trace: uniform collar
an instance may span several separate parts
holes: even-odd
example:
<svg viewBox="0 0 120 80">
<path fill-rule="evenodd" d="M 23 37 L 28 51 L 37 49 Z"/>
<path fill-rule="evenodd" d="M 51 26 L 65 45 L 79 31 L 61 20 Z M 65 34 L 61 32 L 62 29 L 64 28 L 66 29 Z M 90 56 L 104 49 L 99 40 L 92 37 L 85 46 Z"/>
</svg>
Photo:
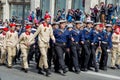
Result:
<svg viewBox="0 0 120 80">
<path fill-rule="evenodd" d="M 50 27 L 48 26 L 50 25 L 45 22 L 42 23 L 44 27 Z"/>
<path fill-rule="evenodd" d="M 2 34 L 5 36 L 7 34 L 3 32 Z"/>
<path fill-rule="evenodd" d="M 30 35 L 30 32 L 25 32 L 26 35 Z"/>
<path fill-rule="evenodd" d="M 98 35 L 99 31 L 95 30 L 94 30 L 96 34 L 97 33 Z"/>
<path fill-rule="evenodd" d="M 79 34 L 80 32 L 80 30 L 76 28 L 75 28 L 72 30 Z"/>
<path fill-rule="evenodd" d="M 16 31 L 10 30 L 11 33 L 14 33 Z"/>
<path fill-rule="evenodd" d="M 114 33 L 118 35 L 120 34 L 120 33 L 116 32 Z"/>
<path fill-rule="evenodd" d="M 62 30 L 64 29 L 58 29 L 62 32 L 66 31 L 64 30 L 66 29 Z"/>
<path fill-rule="evenodd" d="M 74 30 L 79 31 L 81 29 L 74 28 Z"/>
<path fill-rule="evenodd" d="M 84 29 L 89 32 L 93 29 L 90 28 L 86 28 Z"/>
</svg>

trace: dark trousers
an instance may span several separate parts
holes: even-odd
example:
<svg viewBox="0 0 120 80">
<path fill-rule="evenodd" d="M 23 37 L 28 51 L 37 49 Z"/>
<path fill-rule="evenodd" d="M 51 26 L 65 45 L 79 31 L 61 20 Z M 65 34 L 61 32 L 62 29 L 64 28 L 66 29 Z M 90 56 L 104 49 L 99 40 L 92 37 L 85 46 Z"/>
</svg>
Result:
<svg viewBox="0 0 120 80">
<path fill-rule="evenodd" d="M 83 68 L 88 68 L 88 65 L 90 57 L 91 51 L 90 46 L 90 42 L 85 42 L 85 44 L 83 46 L 84 53 L 81 54 L 84 54 L 84 59 Z"/>
<path fill-rule="evenodd" d="M 74 69 L 75 67 L 75 70 L 79 69 L 80 65 L 79 66 L 80 54 L 80 45 L 73 42 L 71 42 L 71 49 L 70 47 L 71 51 L 71 53 Z"/>
<path fill-rule="evenodd" d="M 58 64 L 55 66 L 59 66 L 59 69 L 65 69 L 66 67 L 64 59 L 64 54 L 66 51 L 66 45 L 64 44 L 60 44 L 62 43 L 58 44 L 60 43 L 56 43 L 55 46 L 56 55 L 59 65 Z"/>
<path fill-rule="evenodd" d="M 13 63 L 16 64 L 18 59 L 19 60 L 20 60 L 21 50 L 19 49 L 18 51 L 16 48 L 16 55 L 13 60 Z"/>
<path fill-rule="evenodd" d="M 18 50 L 17 51 L 17 59 L 19 59 L 20 61 L 21 49 L 20 49 Z"/>
<path fill-rule="evenodd" d="M 107 48 L 108 50 L 108 44 L 103 44 L 102 42 L 101 46 L 102 52 L 100 62 L 100 67 L 107 67 L 108 55 Z"/>
<path fill-rule="evenodd" d="M 37 63 L 36 67 L 38 70 L 39 66 L 40 54 L 40 52 L 38 44 L 35 44 L 35 62 Z"/>
<path fill-rule="evenodd" d="M 55 50 L 54 45 L 51 45 L 49 49 L 48 50 L 47 56 L 48 60 L 48 65 L 50 70 L 52 66 L 52 59 L 54 64 L 55 52 Z"/>
<path fill-rule="evenodd" d="M 34 46 L 36 45 L 31 45 L 30 47 L 29 56 L 29 60 L 33 60 L 33 56 L 35 52 L 35 47 Z"/>
<path fill-rule="evenodd" d="M 72 58 L 71 51 L 66 51 L 65 56 L 65 63 L 69 70 L 72 70 L 73 65 L 72 61 L 73 63 Z"/>
<path fill-rule="evenodd" d="M 99 43 L 95 43 L 97 44 L 91 45 L 91 53 L 89 62 L 89 66 L 88 67 L 94 66 L 95 68 L 99 68 L 97 67 L 96 58 L 96 50 L 98 47 Z"/>
</svg>

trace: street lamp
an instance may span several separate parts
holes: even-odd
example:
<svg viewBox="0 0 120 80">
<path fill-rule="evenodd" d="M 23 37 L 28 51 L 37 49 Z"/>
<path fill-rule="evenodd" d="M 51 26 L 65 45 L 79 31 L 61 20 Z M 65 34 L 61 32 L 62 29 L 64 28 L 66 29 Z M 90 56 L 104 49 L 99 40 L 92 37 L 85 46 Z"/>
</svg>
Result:
<svg viewBox="0 0 120 80">
<path fill-rule="evenodd" d="M 23 9 L 22 20 L 22 27 L 24 27 L 24 22 L 25 22 L 24 18 L 25 20 L 25 0 L 23 0 L 23 4 L 21 5 L 23 5 Z"/>
</svg>

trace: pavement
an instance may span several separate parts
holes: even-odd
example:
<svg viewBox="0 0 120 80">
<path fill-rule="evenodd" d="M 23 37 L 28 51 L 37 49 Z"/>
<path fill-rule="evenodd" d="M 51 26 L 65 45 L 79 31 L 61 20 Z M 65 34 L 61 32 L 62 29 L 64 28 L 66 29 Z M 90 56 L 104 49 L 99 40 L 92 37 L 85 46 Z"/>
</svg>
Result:
<svg viewBox="0 0 120 80">
<path fill-rule="evenodd" d="M 116 69 L 118 70 L 113 70 L 109 68 L 108 69 L 107 71 L 101 71 L 101 70 L 97 73 L 93 71 L 83 72 L 79 73 L 81 74 L 76 74 L 72 72 L 69 72 L 65 75 L 67 76 L 63 76 L 59 74 L 57 74 L 53 72 L 52 73 L 51 77 L 47 77 L 39 74 L 37 74 L 37 70 L 35 68 L 36 63 L 35 65 L 35 63 L 31 63 L 30 65 L 29 72 L 27 73 L 25 73 L 20 70 L 21 69 L 20 62 L 19 64 L 14 66 L 12 69 L 8 69 L 8 68 L 4 66 L 0 66 L 0 78 L 1 78 L 0 80 L 120 80 L 120 70 Z"/>
</svg>

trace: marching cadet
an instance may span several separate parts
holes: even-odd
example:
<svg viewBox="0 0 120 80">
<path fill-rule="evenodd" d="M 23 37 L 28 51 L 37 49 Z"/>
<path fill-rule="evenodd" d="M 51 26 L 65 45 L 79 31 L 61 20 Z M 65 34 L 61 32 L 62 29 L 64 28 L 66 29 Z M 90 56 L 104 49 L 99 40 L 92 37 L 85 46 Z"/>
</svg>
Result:
<svg viewBox="0 0 120 80">
<path fill-rule="evenodd" d="M 82 33 L 80 29 L 80 28 L 82 24 L 82 22 L 78 21 L 77 22 L 76 20 L 75 25 L 76 23 L 75 28 L 74 27 L 72 31 L 70 31 L 70 35 L 69 33 L 70 37 L 70 46 L 72 58 L 73 64 L 75 71 L 75 73 L 79 74 L 80 72 L 80 67 L 79 62 L 80 58 L 79 60 L 80 56 L 80 42 L 82 37 Z"/>
<path fill-rule="evenodd" d="M 52 40 L 50 38 L 50 48 L 48 50 L 48 55 L 47 53 L 48 61 L 49 69 L 51 69 L 52 65 L 52 59 L 54 64 L 55 59 L 55 55 L 54 44 Z M 58 29 L 59 22 L 54 22 L 52 23 L 53 33 L 54 31 L 54 30 Z"/>
<path fill-rule="evenodd" d="M 116 66 L 119 70 L 120 68 L 120 48 L 119 50 L 120 44 L 120 29 L 118 28 L 116 28 L 112 36 L 112 44 L 113 44 L 111 58 L 111 69 L 116 69 Z M 118 53 L 118 58 L 116 58 L 116 57 Z"/>
<path fill-rule="evenodd" d="M 5 37 L 6 41 L 6 45 L 8 54 L 7 62 L 8 60 L 8 68 L 12 68 L 12 64 L 15 58 L 16 54 L 16 49 L 18 41 L 18 34 L 15 30 L 16 24 L 12 23 L 10 25 L 10 29 L 6 34 L 6 39 Z"/>
<path fill-rule="evenodd" d="M 33 44 L 30 46 L 30 50 L 28 56 L 28 62 L 30 65 L 30 61 L 33 61 L 33 56 L 35 52 L 35 44 Z M 31 32 L 34 34 L 36 32 L 36 28 L 35 30 L 34 26 L 32 22 L 27 22 L 26 25 L 33 27 L 31 28 Z"/>
<path fill-rule="evenodd" d="M 66 51 L 67 43 L 69 35 L 69 31 L 65 29 L 66 25 L 66 20 L 62 20 L 58 22 L 60 23 L 59 28 L 54 31 L 54 35 L 56 40 L 55 47 L 56 54 L 57 58 L 55 65 L 55 72 L 63 74 L 65 74 L 67 71 L 64 59 L 64 54 Z"/>
<path fill-rule="evenodd" d="M 6 63 L 6 50 L 5 39 L 6 33 L 8 30 L 8 28 L 3 28 L 3 31 L 0 35 L 0 49 L 1 53 L 0 60 L 0 65 L 5 65 Z"/>
<path fill-rule="evenodd" d="M 34 38 L 30 43 L 28 43 L 29 39 L 33 37 L 33 34 L 31 32 L 31 26 L 27 25 L 29 26 L 24 27 L 26 28 L 26 31 L 20 35 L 19 42 L 20 42 L 20 46 L 22 54 L 22 70 L 24 70 L 27 74 L 28 70 L 28 58 L 27 60 L 29 51 L 30 47 L 30 44 L 31 46 L 34 42 Z"/>
<path fill-rule="evenodd" d="M 96 51 L 99 45 L 99 42 L 101 38 L 100 39 L 99 33 L 100 23 L 95 23 L 93 33 L 92 31 L 92 36 L 91 40 L 92 38 L 91 43 L 91 53 L 90 60 L 89 69 L 92 69 L 90 68 L 92 64 L 93 66 L 94 64 L 95 72 L 98 72 L 98 66 L 96 62 Z"/>
<path fill-rule="evenodd" d="M 55 39 L 53 34 L 53 30 L 50 24 L 49 24 L 51 16 L 50 18 L 50 15 L 46 15 L 45 17 L 44 15 L 44 19 L 45 19 L 43 23 L 39 26 L 33 37 L 33 38 L 30 39 L 29 41 L 30 41 L 36 37 L 38 34 L 38 42 L 41 55 L 39 63 L 39 69 L 38 73 L 41 74 L 45 75 L 44 74 L 43 69 L 44 67 L 46 74 L 46 76 L 50 76 L 51 73 L 50 72 L 48 69 L 47 54 L 47 50 L 48 52 L 50 37 L 53 41 L 53 43 L 55 43 Z"/>
<path fill-rule="evenodd" d="M 102 70 L 105 70 L 106 72 L 107 68 L 108 54 L 107 50 L 112 48 L 112 25 L 110 24 L 106 24 L 106 30 L 102 32 L 101 37 L 101 45 L 102 53 L 100 61 L 100 67 L 98 67 Z"/>
<path fill-rule="evenodd" d="M 14 63 L 18 62 L 16 61 L 21 59 L 20 58 L 21 52 L 20 47 L 18 42 L 17 47 L 17 51 L 16 58 L 14 62 Z M 16 24 L 16 30 L 18 33 L 18 38 L 19 38 L 22 32 L 23 28 L 22 29 L 21 24 Z"/>
<path fill-rule="evenodd" d="M 83 60 L 82 65 L 82 69 L 81 67 L 82 71 L 88 71 L 88 65 L 90 57 L 91 52 L 90 48 L 91 44 L 91 34 L 93 30 L 91 27 L 93 26 L 92 23 L 93 25 L 93 21 L 87 21 L 87 25 L 86 28 L 83 29 L 82 36 L 82 40 L 81 38 L 82 41 L 81 42 L 83 46 L 81 47 L 83 47 L 82 51 L 83 51 L 81 55 L 82 55 L 85 57 L 81 60 Z"/>
<path fill-rule="evenodd" d="M 72 58 L 70 48 L 70 36 L 67 41 L 68 46 L 67 44 L 66 48 L 65 59 L 65 63 L 69 70 L 69 71 L 73 71 L 72 67 L 73 69 Z M 66 29 L 69 33 L 73 30 L 73 24 L 72 23 L 68 23 Z"/>
<path fill-rule="evenodd" d="M 60 22 L 54 22 L 52 25 L 53 30 L 58 29 L 59 25 L 58 27 L 59 23 Z"/>
</svg>

